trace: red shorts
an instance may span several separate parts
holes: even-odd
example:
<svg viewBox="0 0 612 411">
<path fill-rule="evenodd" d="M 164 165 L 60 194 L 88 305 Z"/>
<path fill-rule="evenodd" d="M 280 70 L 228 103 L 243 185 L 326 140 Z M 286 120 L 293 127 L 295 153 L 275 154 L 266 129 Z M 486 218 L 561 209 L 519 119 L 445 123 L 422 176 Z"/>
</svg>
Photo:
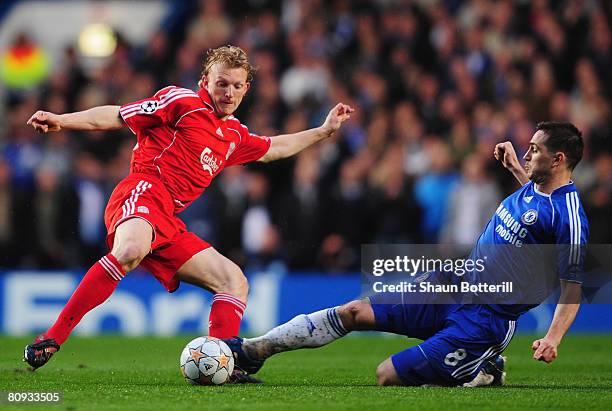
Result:
<svg viewBox="0 0 612 411">
<path fill-rule="evenodd" d="M 131 218 L 140 218 L 148 222 L 153 229 L 153 240 L 151 246 L 151 253 L 142 260 L 140 266 L 152 274 L 170 292 L 174 291 L 180 286 L 175 272 L 194 255 L 203 250 L 209 248 L 210 244 L 188 231 L 183 221 L 174 215 L 174 201 L 159 178 L 146 174 L 133 173 L 129 175 L 117 185 L 110 197 L 105 213 L 105 223 L 107 230 L 107 246 L 112 249 L 114 241 L 114 234 L 118 225 Z"/>
</svg>

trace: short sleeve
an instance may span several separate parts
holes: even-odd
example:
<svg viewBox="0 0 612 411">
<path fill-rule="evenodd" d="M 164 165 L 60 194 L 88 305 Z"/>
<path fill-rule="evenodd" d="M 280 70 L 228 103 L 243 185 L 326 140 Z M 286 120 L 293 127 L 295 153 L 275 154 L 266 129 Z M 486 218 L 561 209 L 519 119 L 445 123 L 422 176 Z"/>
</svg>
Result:
<svg viewBox="0 0 612 411">
<path fill-rule="evenodd" d="M 586 255 L 586 246 L 589 232 L 588 221 L 580 202 L 577 191 L 573 191 L 565 194 L 564 199 L 559 208 L 559 221 L 555 228 L 556 242 L 558 246 L 558 264 L 559 278 L 563 280 L 580 283 L 583 283 L 584 263 Z"/>
<path fill-rule="evenodd" d="M 241 124 L 238 131 L 241 139 L 235 150 L 230 155 L 227 161 L 227 166 L 244 164 L 257 161 L 267 153 L 271 144 L 271 140 L 270 137 L 257 135 L 249 132 L 248 128 Z"/>
<path fill-rule="evenodd" d="M 134 134 L 138 134 L 144 129 L 167 125 L 174 125 L 180 115 L 180 107 L 179 100 L 187 98 L 200 98 L 197 94 L 191 90 L 174 86 L 170 86 L 160 90 L 152 97 L 126 104 L 120 107 L 120 114 L 127 125 Z"/>
</svg>

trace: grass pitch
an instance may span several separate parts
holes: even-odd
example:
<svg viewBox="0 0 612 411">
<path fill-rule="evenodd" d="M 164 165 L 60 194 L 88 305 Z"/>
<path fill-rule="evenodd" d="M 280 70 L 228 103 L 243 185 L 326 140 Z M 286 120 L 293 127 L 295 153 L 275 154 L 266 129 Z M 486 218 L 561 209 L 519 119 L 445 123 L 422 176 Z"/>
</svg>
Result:
<svg viewBox="0 0 612 411">
<path fill-rule="evenodd" d="M 0 391 L 63 392 L 63 399 L 59 405 L 10 405 L 0 402 L 0 408 L 9 410 L 26 409 L 56 409 L 79 410 L 91 409 L 142 410 L 278 410 L 371 410 L 434 409 L 453 410 L 514 409 L 523 411 L 532 409 L 577 410 L 612 409 L 612 335 L 602 336 L 569 336 L 563 343 L 556 362 L 549 365 L 531 360 L 531 337 L 516 336 L 505 353 L 509 358 L 507 385 L 500 388 L 436 388 L 376 387 L 374 373 L 377 364 L 389 355 L 417 342 L 403 338 L 349 337 L 320 349 L 284 353 L 270 359 L 258 376 L 265 380 L 265 385 L 227 385 L 219 387 L 189 386 L 180 375 L 178 361 L 181 350 L 192 337 L 172 338 L 129 338 L 121 337 L 71 338 L 47 366 L 31 373 L 20 360 L 23 347 L 30 338 L 0 338 Z"/>
</svg>

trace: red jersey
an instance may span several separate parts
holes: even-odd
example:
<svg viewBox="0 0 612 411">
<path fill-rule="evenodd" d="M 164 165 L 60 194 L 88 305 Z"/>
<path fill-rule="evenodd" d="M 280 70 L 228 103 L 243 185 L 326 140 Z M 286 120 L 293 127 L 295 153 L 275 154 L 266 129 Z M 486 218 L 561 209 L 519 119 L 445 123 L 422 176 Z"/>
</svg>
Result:
<svg viewBox="0 0 612 411">
<path fill-rule="evenodd" d="M 130 169 L 131 173 L 144 173 L 156 176 L 161 180 L 173 199 L 176 213 L 182 211 L 202 193 L 224 167 L 256 161 L 266 154 L 271 144 L 270 138 L 253 134 L 232 115 L 225 120 L 219 119 L 215 114 L 211 99 L 206 89 L 200 89 L 198 93 L 188 89 L 173 86 L 169 86 L 157 92 L 153 97 L 121 106 L 120 114 L 127 125 L 137 137 L 137 143 L 134 148 Z"/>
</svg>

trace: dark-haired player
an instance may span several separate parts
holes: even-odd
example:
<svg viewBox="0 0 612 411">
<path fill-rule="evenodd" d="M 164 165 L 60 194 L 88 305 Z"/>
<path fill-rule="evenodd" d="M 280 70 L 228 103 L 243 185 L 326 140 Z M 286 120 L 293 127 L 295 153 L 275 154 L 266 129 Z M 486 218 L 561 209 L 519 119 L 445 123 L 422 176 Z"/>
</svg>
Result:
<svg viewBox="0 0 612 411">
<path fill-rule="evenodd" d="M 425 340 L 420 344 L 395 354 L 381 363 L 375 371 L 379 385 L 501 385 L 504 380 L 504 358 L 500 356 L 513 337 L 518 317 L 538 304 L 388 304 L 385 295 L 378 294 L 368 299 L 352 301 L 344 305 L 298 316 L 260 337 L 249 339 L 234 338 L 227 341 L 235 353 L 239 364 L 253 374 L 262 366 L 265 359 L 279 352 L 325 345 L 355 330 L 375 330 L 395 333 Z M 483 250 L 487 250 L 488 263 L 503 277 L 511 277 L 516 266 L 510 259 L 516 255 L 515 249 L 531 244 L 566 244 L 557 255 L 561 294 L 550 328 L 544 337 L 533 342 L 533 358 L 548 363 L 557 358 L 557 349 L 578 311 L 581 292 L 580 274 L 584 256 L 583 248 L 588 238 L 588 224 L 576 188 L 571 180 L 572 171 L 582 158 L 583 144 L 580 132 L 570 123 L 547 122 L 539 124 L 524 156 L 525 166 L 521 166 L 510 142 L 496 145 L 494 155 L 521 182 L 522 187 L 503 201 L 481 235 L 471 255 L 471 259 L 482 258 Z M 539 267 L 527 258 L 519 263 L 531 278 L 537 279 L 540 272 L 530 272 L 531 267 Z M 410 301 L 410 294 L 399 297 L 404 301 Z"/>
<path fill-rule="evenodd" d="M 162 89 L 149 98 L 121 106 L 102 106 L 79 112 L 59 115 L 42 111 L 36 112 L 27 122 L 42 133 L 64 129 L 89 131 L 118 129 L 127 125 L 137 137 L 131 162 L 130 173 L 113 191 L 105 213 L 105 223 L 108 231 L 107 242 L 111 251 L 91 267 L 53 325 L 25 348 L 24 358 L 34 369 L 44 365 L 60 347 L 85 314 L 106 300 L 124 276 L 139 265 L 154 275 L 170 293 L 175 291 L 182 280 L 214 292 L 210 316 L 209 335 L 220 338 L 238 335 L 241 319 L 246 306 L 248 287 L 247 280 L 238 266 L 188 230 L 177 215 L 199 196 L 225 167 L 257 161 L 268 162 L 291 156 L 334 133 L 354 110 L 341 102 L 332 109 L 320 127 L 292 134 L 266 137 L 253 134 L 232 115 L 249 89 L 254 70 L 242 49 L 234 46 L 224 46 L 209 51 L 205 60 L 198 91 L 171 86 Z"/>
</svg>

